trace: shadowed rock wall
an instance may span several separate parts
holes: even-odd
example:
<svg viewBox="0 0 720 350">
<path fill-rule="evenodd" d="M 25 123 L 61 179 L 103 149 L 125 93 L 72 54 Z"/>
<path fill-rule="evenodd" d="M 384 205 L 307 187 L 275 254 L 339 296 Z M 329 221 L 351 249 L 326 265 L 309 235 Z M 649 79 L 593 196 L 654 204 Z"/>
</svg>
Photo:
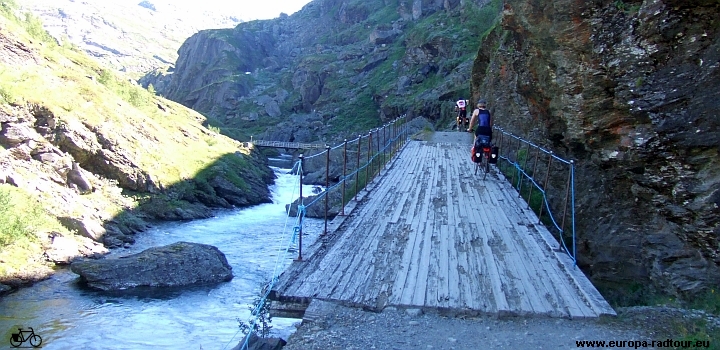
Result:
<svg viewBox="0 0 720 350">
<path fill-rule="evenodd" d="M 595 282 L 612 284 L 647 283 L 664 292 L 688 296 L 718 285 L 720 278 L 719 264 L 720 146 L 720 70 L 720 4 L 716 1 L 705 1 L 691 6 L 679 1 L 574 1 L 507 0 L 501 24 L 485 39 L 473 67 L 473 96 L 488 99 L 498 125 L 550 148 L 562 156 L 577 160 L 576 199 L 579 264 Z"/>
</svg>

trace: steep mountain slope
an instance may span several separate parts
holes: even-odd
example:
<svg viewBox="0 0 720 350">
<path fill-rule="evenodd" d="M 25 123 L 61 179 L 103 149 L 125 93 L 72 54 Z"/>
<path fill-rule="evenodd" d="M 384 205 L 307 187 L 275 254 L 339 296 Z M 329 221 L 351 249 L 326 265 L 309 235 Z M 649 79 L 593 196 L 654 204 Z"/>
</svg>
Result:
<svg viewBox="0 0 720 350">
<path fill-rule="evenodd" d="M 694 4 L 671 0 L 639 1 L 553 1 L 507 0 L 503 12 L 502 25 L 495 28 L 478 53 L 473 69 L 473 97 L 483 96 L 489 99 L 498 124 L 553 150 L 558 154 L 577 160 L 577 203 L 580 265 L 596 283 L 609 286 L 605 293 L 614 291 L 628 302 L 637 302 L 644 293 L 656 290 L 687 297 L 709 292 L 720 284 L 720 125 L 720 1 L 701 1 Z"/>
<path fill-rule="evenodd" d="M 141 79 L 143 86 L 151 84 L 162 95 L 203 113 L 226 134 L 239 139 L 248 139 L 252 135 L 277 140 L 339 140 L 404 113 L 427 116 L 436 121 L 451 118 L 454 99 L 469 96 L 469 71 L 479 40 L 478 35 L 492 26 L 500 9 L 500 1 L 471 1 L 315 0 L 295 14 L 273 20 L 242 23 L 233 29 L 201 31 L 187 40 L 180 49 L 174 71 L 169 74 L 156 72 Z"/>
<path fill-rule="evenodd" d="M 103 251 L 102 245 L 114 247 L 132 243 L 134 234 L 146 227 L 145 220 L 164 219 L 187 219 L 210 216 L 210 207 L 245 206 L 269 201 L 268 184 L 273 182 L 273 175 L 262 156 L 236 142 L 203 127 L 204 117 L 178 104 L 158 97 L 116 75 L 76 49 L 56 45 L 34 17 L 15 16 L 16 11 L 11 2 L 0 1 L 0 283 L 19 283 L 41 277 L 48 272 L 46 261 L 64 263 L 79 255 L 93 255 Z"/>
<path fill-rule="evenodd" d="M 233 27 L 241 21 L 237 17 L 226 13 L 216 13 L 200 7 L 191 7 L 176 5 L 169 1 L 126 1 L 86 0 L 82 1 L 68 0 L 21 0 L 21 5 L 41 19 L 46 30 L 60 43 L 69 42 L 86 52 L 107 67 L 127 72 L 136 78 L 156 68 L 167 66 L 177 60 L 177 50 L 183 41 L 201 29 Z"/>
</svg>

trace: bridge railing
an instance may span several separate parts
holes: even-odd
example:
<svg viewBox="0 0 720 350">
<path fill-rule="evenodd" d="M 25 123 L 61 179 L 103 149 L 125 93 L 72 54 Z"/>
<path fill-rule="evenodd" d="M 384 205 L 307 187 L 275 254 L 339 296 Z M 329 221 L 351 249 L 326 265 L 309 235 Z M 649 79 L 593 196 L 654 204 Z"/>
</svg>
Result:
<svg viewBox="0 0 720 350">
<path fill-rule="evenodd" d="M 332 147 L 326 146 L 324 151 L 307 156 L 301 154 L 296 165 L 299 176 L 300 194 L 297 206 L 297 222 L 295 227 L 298 246 L 298 255 L 297 260 L 302 260 L 302 228 L 303 220 L 309 208 L 322 201 L 324 205 L 324 229 L 321 235 L 328 234 L 328 218 L 336 213 L 330 213 L 330 197 L 334 194 L 339 195 L 339 210 L 336 215 L 345 216 L 345 206 L 351 199 L 357 200 L 358 193 L 370 183 L 380 172 L 384 167 L 402 148 L 408 138 L 407 117 L 402 116 L 386 124 L 352 140 L 345 140 L 341 143 Z M 305 179 L 303 175 L 312 171 L 316 176 L 318 171 L 324 171 L 325 189 L 307 204 L 303 203 L 302 187 Z M 331 175 L 331 168 L 335 173 Z M 336 163 L 339 167 L 333 167 Z"/>
<path fill-rule="evenodd" d="M 326 148 L 327 144 L 315 143 L 309 143 L 289 142 L 279 141 L 257 140 L 253 140 L 249 142 L 254 146 L 267 147 L 279 148 L 294 149 L 322 149 Z"/>
<path fill-rule="evenodd" d="M 501 161 L 498 165 L 521 197 L 525 199 L 531 209 L 537 214 L 539 219 L 549 228 L 567 254 L 577 263 L 576 254 L 574 172 L 576 167 L 574 161 L 561 158 L 552 152 L 507 131 L 499 127 L 494 127 L 496 135 L 495 139 L 500 151 L 499 157 Z"/>
</svg>

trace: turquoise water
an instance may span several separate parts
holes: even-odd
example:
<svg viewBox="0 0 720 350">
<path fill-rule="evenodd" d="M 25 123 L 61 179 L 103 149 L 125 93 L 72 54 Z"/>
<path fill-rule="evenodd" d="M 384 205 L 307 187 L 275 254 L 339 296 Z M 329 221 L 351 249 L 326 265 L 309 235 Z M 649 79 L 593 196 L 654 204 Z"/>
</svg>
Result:
<svg viewBox="0 0 720 350">
<path fill-rule="evenodd" d="M 0 333 L 4 337 L 0 341 L 0 348 L 10 347 L 10 335 L 17 332 L 17 326 L 32 327 L 43 340 L 42 349 L 231 349 L 243 338 L 238 332 L 237 317 L 244 321 L 251 315 L 248 306 L 259 292 L 261 285 L 271 277 L 277 265 L 281 270 L 292 261 L 296 253 L 287 252 L 295 220 L 286 218 L 284 205 L 297 197 L 297 177 L 289 175 L 286 169 L 275 168 L 278 178 L 271 188 L 274 202 L 244 209 L 218 211 L 213 218 L 182 223 L 167 223 L 136 235 L 136 242 L 132 248 L 112 251 L 113 256 L 127 255 L 151 247 L 185 241 L 209 244 L 218 247 L 226 256 L 233 269 L 234 277 L 232 281 L 215 285 L 173 289 L 159 289 L 145 288 L 111 293 L 91 290 L 78 284 L 76 275 L 65 268 L 59 269 L 53 277 L 0 299 Z M 305 219 L 303 244 L 311 243 L 323 229 L 323 220 Z M 299 320 L 273 318 L 273 331 L 275 336 L 287 337 L 294 330 L 293 323 Z M 311 194 L 311 186 L 303 188 L 303 195 Z"/>
</svg>

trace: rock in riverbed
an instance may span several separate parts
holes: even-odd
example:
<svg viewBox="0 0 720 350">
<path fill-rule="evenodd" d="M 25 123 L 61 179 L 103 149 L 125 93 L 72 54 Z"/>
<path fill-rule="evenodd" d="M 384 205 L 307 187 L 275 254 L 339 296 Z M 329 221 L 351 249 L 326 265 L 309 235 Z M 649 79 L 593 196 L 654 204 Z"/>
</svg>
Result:
<svg viewBox="0 0 720 350">
<path fill-rule="evenodd" d="M 70 269 L 75 273 L 80 275 L 82 279 L 88 286 L 103 290 L 117 290 L 142 286 L 159 287 L 171 287 L 207 283 L 214 283 L 232 280 L 232 269 L 223 253 L 216 247 L 203 244 L 183 242 L 178 242 L 166 246 L 150 248 L 140 253 L 116 259 L 109 259 L 90 261 L 73 262 Z"/>
</svg>

